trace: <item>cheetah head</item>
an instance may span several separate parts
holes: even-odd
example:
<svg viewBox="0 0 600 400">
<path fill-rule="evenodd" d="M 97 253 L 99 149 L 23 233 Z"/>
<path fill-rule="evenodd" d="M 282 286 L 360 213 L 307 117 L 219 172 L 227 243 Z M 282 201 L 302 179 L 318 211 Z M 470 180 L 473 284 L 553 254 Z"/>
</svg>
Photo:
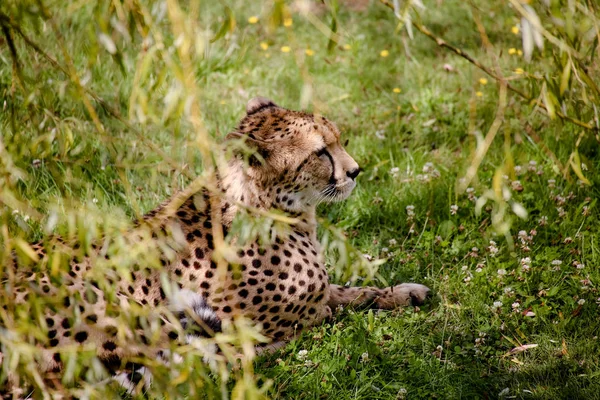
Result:
<svg viewBox="0 0 600 400">
<path fill-rule="evenodd" d="M 360 171 L 358 164 L 345 150 L 340 141 L 340 132 L 332 122 L 321 116 L 286 109 L 263 97 L 257 97 L 248 102 L 245 115 L 235 132 L 229 134 L 228 139 L 243 139 L 259 157 L 251 157 L 249 161 L 248 175 L 262 183 L 263 187 L 275 188 L 274 203 L 289 211 L 297 211 L 321 202 L 341 201 L 348 197 L 356 185 L 355 180 Z"/>
</svg>

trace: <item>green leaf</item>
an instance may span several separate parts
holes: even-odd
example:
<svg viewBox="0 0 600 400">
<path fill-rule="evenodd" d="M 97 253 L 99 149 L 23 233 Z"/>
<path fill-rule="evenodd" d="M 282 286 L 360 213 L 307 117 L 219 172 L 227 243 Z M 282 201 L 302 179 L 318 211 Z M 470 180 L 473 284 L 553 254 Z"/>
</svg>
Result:
<svg viewBox="0 0 600 400">
<path fill-rule="evenodd" d="M 210 43 L 213 43 L 225 36 L 228 32 L 232 32 L 235 28 L 236 24 L 234 16 L 230 8 L 225 5 L 225 12 L 226 14 L 225 19 L 219 30 L 213 39 L 210 40 Z"/>
<path fill-rule="evenodd" d="M 560 95 L 562 96 L 567 89 L 569 84 L 571 72 L 571 64 L 570 60 L 568 60 L 563 70 L 561 78 L 560 87 Z"/>
<path fill-rule="evenodd" d="M 574 151 L 570 160 L 570 164 L 573 170 L 580 180 L 584 183 L 588 185 L 590 185 L 590 181 L 584 176 L 581 167 L 581 160 L 578 151 Z"/>
<path fill-rule="evenodd" d="M 548 114 L 551 119 L 555 119 L 556 117 L 556 113 L 554 103 L 552 97 L 553 97 L 552 93 L 548 91 L 546 86 L 545 83 L 542 92 L 542 98 Z"/>
<path fill-rule="evenodd" d="M 556 287 L 552 287 L 547 293 L 548 298 L 549 297 L 553 297 L 554 296 L 558 293 L 560 288 L 558 286 L 554 286 Z"/>
</svg>

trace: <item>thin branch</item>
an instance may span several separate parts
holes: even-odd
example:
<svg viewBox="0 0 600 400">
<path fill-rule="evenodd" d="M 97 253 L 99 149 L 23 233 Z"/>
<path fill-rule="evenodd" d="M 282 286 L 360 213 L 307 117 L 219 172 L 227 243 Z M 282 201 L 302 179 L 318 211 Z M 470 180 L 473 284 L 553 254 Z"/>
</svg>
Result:
<svg viewBox="0 0 600 400">
<path fill-rule="evenodd" d="M 442 38 L 431 33 L 428 28 L 412 20 L 412 24 L 423 34 L 435 42 L 439 46 L 447 49 L 462 57 L 481 70 L 496 81 L 501 81 L 502 78 L 497 75 L 489 68 L 478 61 L 463 50 L 450 44 Z M 590 124 L 568 116 L 558 111 L 554 113 L 560 118 L 583 128 L 593 131 L 597 131 L 597 128 Z M 515 93 L 529 102 L 535 101 L 539 107 L 547 111 L 547 110 L 544 104 L 535 100 L 517 88 L 508 83 L 507 84 L 507 89 Z M 394 9 L 393 5 L 387 0 L 379 0 L 382 4 L 393 10 Z"/>
</svg>

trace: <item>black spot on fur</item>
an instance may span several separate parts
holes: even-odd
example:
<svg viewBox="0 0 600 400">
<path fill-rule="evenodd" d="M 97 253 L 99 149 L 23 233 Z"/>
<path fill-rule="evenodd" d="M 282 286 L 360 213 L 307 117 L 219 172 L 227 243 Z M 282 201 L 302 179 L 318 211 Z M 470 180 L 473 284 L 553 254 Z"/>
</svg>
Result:
<svg viewBox="0 0 600 400">
<path fill-rule="evenodd" d="M 74 337 L 75 339 L 78 343 L 82 343 L 86 341 L 88 337 L 88 336 L 87 332 L 83 331 L 79 331 L 81 332 L 77 332 Z"/>
</svg>

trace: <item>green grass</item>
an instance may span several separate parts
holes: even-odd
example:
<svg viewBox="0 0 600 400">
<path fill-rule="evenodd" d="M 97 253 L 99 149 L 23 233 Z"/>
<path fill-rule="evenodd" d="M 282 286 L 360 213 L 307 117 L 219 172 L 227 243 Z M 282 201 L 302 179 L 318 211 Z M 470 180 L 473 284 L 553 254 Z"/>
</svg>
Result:
<svg viewBox="0 0 600 400">
<path fill-rule="evenodd" d="M 512 214 L 510 233 L 514 246 L 503 236 L 495 236 L 491 224 L 491 201 L 477 214 L 475 201 L 454 188 L 470 162 L 477 139 L 469 134 L 471 122 L 484 135 L 493 121 L 497 99 L 495 83 L 478 84 L 483 73 L 417 33 L 414 41 L 395 31 L 397 23 L 389 10 L 374 1 L 366 12 L 349 12 L 342 5 L 338 20 L 343 40 L 328 54 L 327 38 L 297 14 L 292 27 L 267 32 L 264 22 L 254 25 L 245 22 L 250 15 L 265 15 L 259 3 L 244 3 L 232 8 L 238 22 L 234 35 L 209 46 L 205 60 L 196 66 L 205 123 L 210 133 L 219 139 L 235 126 L 249 97 L 264 95 L 289 108 L 298 109 L 309 81 L 319 108 L 340 127 L 349 142 L 347 148 L 364 170 L 354 194 L 345 203 L 320 207 L 321 216 L 344 230 L 354 246 L 374 258 L 386 258 L 375 284 L 384 285 L 412 281 L 429 285 L 436 295 L 425 307 L 385 312 L 343 310 L 333 321 L 308 331 L 280 352 L 257 359 L 256 372 L 262 382 L 272 380 L 269 397 L 288 399 L 514 398 L 533 399 L 600 399 L 600 293 L 600 227 L 597 142 L 581 149 L 592 185 L 582 187 L 574 176 L 559 175 L 543 147 L 529 136 L 526 124 L 530 124 L 560 161 L 566 164 L 578 131 L 571 126 L 531 113 L 531 108 L 511 96 L 504 124 L 471 185 L 477 198 L 490 189 L 495 171 L 507 161 L 507 148 L 522 172 L 506 171 L 509 181 L 518 179 L 524 189 L 511 194 L 530 214 L 524 221 Z M 85 205 L 92 220 L 108 216 L 124 220 L 149 210 L 188 182 L 179 170 L 202 171 L 189 125 L 176 117 L 142 125 L 143 136 L 156 144 L 178 164 L 170 165 L 153 152 L 131 131 L 100 108 L 96 108 L 108 133 L 100 136 L 66 78 L 41 58 L 23 57 L 26 87 L 10 98 L 12 81 L 10 55 L 6 47 L 0 48 L 0 93 L 16 111 L 0 113 L 2 139 L 16 167 L 27 173 L 27 179 L 13 185 L 32 208 L 61 215 Z M 135 68 L 141 46 L 138 40 L 118 42 L 123 55 L 123 68 L 102 49 L 92 49 L 85 38 L 96 33 L 93 8 L 86 4 L 69 15 L 59 15 L 61 31 L 79 72 L 90 66 L 88 86 L 127 116 Z M 489 64 L 467 6 L 453 0 L 436 7 L 434 1 L 422 15 L 429 28 Z M 509 32 L 517 20 L 499 5 L 485 5 L 484 22 L 494 45 L 505 51 L 499 60 L 506 75 L 516 67 L 529 68 L 518 56 L 508 56 L 507 48 L 519 48 L 519 38 Z M 45 226 L 13 216 L 9 228 L 31 239 L 42 237 Z M 27 26 L 23 29 L 63 63 L 60 50 L 52 34 Z M 202 14 L 202 23 L 218 28 L 216 17 L 224 14 L 222 8 L 213 6 Z M 148 101 L 160 115 L 166 87 L 159 87 Z M 521 352 L 508 354 L 523 343 L 539 345 Z M 527 256 L 531 261 L 527 272 L 520 261 Z M 172 42 L 168 27 L 162 26 L 167 42 Z M 432 178 L 424 168 L 435 169 L 440 175 Z M 306 47 L 315 51 L 313 57 L 304 57 Z M 414 206 L 414 217 L 410 218 L 406 206 Z M 11 164 L 0 162 L 4 175 Z M 281 46 L 291 46 L 292 52 L 280 52 Z M 154 60 L 152 67 L 160 70 L 162 63 Z M 453 72 L 444 71 L 445 63 L 452 65 Z M 471 102 L 476 106 L 470 122 Z"/>
</svg>

